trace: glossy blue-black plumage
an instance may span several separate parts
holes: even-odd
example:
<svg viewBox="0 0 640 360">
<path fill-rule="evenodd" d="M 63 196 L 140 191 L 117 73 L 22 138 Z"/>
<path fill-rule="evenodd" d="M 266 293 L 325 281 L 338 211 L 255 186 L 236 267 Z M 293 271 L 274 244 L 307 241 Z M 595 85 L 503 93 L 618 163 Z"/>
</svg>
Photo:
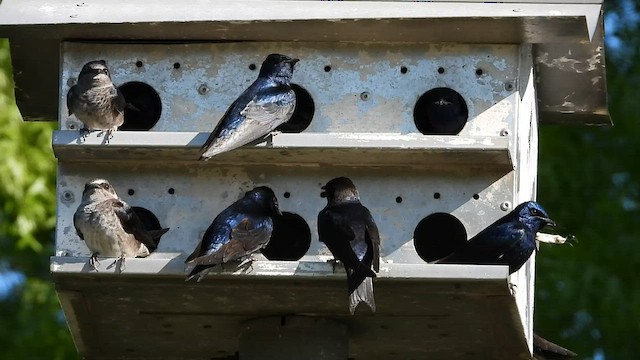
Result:
<svg viewBox="0 0 640 360">
<path fill-rule="evenodd" d="M 442 263 L 477 264 L 508 265 L 510 274 L 522 267 L 536 248 L 536 233 L 546 225 L 555 225 L 546 212 L 538 203 L 530 201 L 521 204 L 512 211 L 483 230 L 463 245 L 461 248 L 437 262 Z"/>
<path fill-rule="evenodd" d="M 325 243 L 335 258 L 344 264 L 347 274 L 350 311 L 353 315 L 358 304 L 364 302 L 374 311 L 376 310 L 374 298 L 372 277 L 376 277 L 376 271 L 379 271 L 379 251 L 380 241 L 378 229 L 369 210 L 360 203 L 358 192 L 349 178 L 340 177 L 331 180 L 324 187 L 327 199 L 327 206 L 318 213 L 318 228 L 319 240 Z"/>
<path fill-rule="evenodd" d="M 269 187 L 261 186 L 249 191 L 240 199 L 228 207 L 215 217 L 202 239 L 192 254 L 187 258 L 186 263 L 194 266 L 188 276 L 187 280 L 216 265 L 237 260 L 250 255 L 268 244 L 273 230 L 273 222 L 272 217 L 280 214 L 276 197 L 273 191 Z"/>
<path fill-rule="evenodd" d="M 206 160 L 220 153 L 231 150 L 247 144 L 268 134 L 281 124 L 289 120 L 295 108 L 296 102 L 296 96 L 290 85 L 290 81 L 293 74 L 294 65 L 299 59 L 293 59 L 287 56 L 278 54 L 271 54 L 266 58 L 261 67 L 258 77 L 229 107 L 203 146 L 201 160 Z"/>
</svg>

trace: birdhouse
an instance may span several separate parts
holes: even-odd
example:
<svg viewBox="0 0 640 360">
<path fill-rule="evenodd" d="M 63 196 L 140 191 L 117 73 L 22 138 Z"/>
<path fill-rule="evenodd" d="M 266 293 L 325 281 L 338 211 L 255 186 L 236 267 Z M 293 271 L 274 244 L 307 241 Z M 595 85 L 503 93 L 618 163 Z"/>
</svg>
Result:
<svg viewBox="0 0 640 360">
<path fill-rule="evenodd" d="M 58 121 L 52 148 L 58 160 L 56 250 L 51 259 L 52 277 L 79 353 L 89 359 L 251 359 L 316 358 L 322 352 L 325 359 L 530 358 L 533 323 L 534 257 L 511 277 L 506 266 L 432 264 L 521 203 L 536 198 L 538 124 L 550 123 L 608 125 L 601 1 L 458 2 L 360 1 L 253 1 L 213 2 L 73 1 L 4 0 L 0 6 L 0 35 L 10 38 L 17 102 L 24 120 Z M 338 175 L 352 179 L 379 227 L 381 265 L 375 284 L 377 313 L 348 313 L 344 268 L 328 263 L 332 253 L 317 239 L 317 214 L 325 205 L 320 186 Z M 218 266 L 199 282 L 185 282 L 184 262 L 216 215 L 254 186 L 267 185 L 274 190 L 284 216 L 276 220 L 269 245 L 249 267 Z M 199 150 L 230 104 L 256 79 L 262 61 L 273 52 L 300 58 L 291 81 L 298 101 L 291 119 L 265 138 L 201 162 Z M 124 201 L 134 206 L 148 229 L 170 228 L 149 257 L 128 259 L 121 273 L 105 259 L 95 269 L 89 265 L 90 250 L 75 232 L 73 221 L 86 182 L 96 178 L 107 178 Z M 125 109 L 124 124 L 107 139 L 101 131 L 80 136 L 81 123 L 70 113 L 65 99 L 85 62 L 104 59 L 117 86 L 136 111 Z"/>
</svg>

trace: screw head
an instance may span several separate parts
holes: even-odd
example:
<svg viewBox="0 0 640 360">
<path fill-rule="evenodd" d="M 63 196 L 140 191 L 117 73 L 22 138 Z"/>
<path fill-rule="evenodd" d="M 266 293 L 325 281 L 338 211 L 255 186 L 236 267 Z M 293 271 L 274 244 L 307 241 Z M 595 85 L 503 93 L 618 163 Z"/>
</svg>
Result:
<svg viewBox="0 0 640 360">
<path fill-rule="evenodd" d="M 511 91 L 515 88 L 514 87 L 513 83 L 509 82 L 507 82 L 506 84 L 505 82 L 504 88 L 505 86 L 505 90 L 510 91 Z"/>
<path fill-rule="evenodd" d="M 72 192 L 67 190 L 68 191 L 64 191 L 61 196 L 62 200 L 62 202 L 68 203 L 73 202 L 75 197 L 73 193 Z"/>
<path fill-rule="evenodd" d="M 360 95 L 361 100 L 366 101 L 368 101 L 370 97 L 370 96 L 369 92 L 365 92 L 367 91 L 363 92 Z"/>
<path fill-rule="evenodd" d="M 510 211 L 512 206 L 511 203 L 512 202 L 506 201 L 500 204 L 500 209 L 503 211 Z"/>
<path fill-rule="evenodd" d="M 198 90 L 197 90 L 200 95 L 204 95 L 208 93 L 209 91 L 209 89 L 207 85 L 205 84 L 201 84 L 198 88 Z"/>
<path fill-rule="evenodd" d="M 500 136 L 509 136 L 510 134 L 510 133 L 509 129 L 502 129 L 500 132 Z"/>
</svg>

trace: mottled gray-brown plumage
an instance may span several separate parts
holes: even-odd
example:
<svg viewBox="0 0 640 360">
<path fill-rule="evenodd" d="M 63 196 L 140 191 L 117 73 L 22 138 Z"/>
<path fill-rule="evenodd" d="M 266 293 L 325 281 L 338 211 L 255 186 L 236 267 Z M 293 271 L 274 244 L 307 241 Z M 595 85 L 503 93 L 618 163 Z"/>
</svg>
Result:
<svg viewBox="0 0 640 360">
<path fill-rule="evenodd" d="M 160 237 L 170 229 L 164 229 L 147 231 L 140 219 L 129 205 L 120 199 L 110 183 L 103 179 L 96 179 L 88 182 L 85 186 L 81 203 L 74 215 L 74 225 L 78 234 L 85 242 L 92 253 L 91 264 L 95 269 L 98 256 L 105 257 L 116 257 L 120 264 L 120 270 L 122 270 L 125 258 L 136 257 L 146 257 L 157 248 Z"/>
<path fill-rule="evenodd" d="M 71 87 L 67 95 L 67 106 L 69 111 L 69 115 L 74 115 L 83 123 L 84 128 L 80 130 L 84 133 L 95 130 L 107 131 L 107 139 L 112 131 L 114 131 L 124 123 L 124 110 L 126 103 L 123 95 L 112 82 L 108 68 L 104 60 L 92 61 L 84 65 L 77 79 L 77 84 Z"/>
</svg>

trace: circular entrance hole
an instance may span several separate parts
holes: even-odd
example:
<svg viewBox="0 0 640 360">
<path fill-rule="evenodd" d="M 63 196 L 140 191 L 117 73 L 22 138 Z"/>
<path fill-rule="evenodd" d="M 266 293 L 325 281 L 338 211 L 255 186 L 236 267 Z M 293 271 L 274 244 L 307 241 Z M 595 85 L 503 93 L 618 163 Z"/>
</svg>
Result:
<svg viewBox="0 0 640 360">
<path fill-rule="evenodd" d="M 457 91 L 444 87 L 432 89 L 423 94 L 418 100 L 414 108 L 414 122 L 417 128 L 422 134 L 429 135 L 457 135 L 464 127 L 468 118 L 468 110 L 467 105 L 463 97 Z"/>
<path fill-rule="evenodd" d="M 288 212 L 283 212 L 281 217 L 277 216 L 273 218 L 274 223 L 274 227 L 271 238 L 267 246 L 261 252 L 268 260 L 275 260 L 296 261 L 306 254 L 310 247 L 311 241 L 311 231 L 306 221 L 300 216 L 294 213 Z"/>
<path fill-rule="evenodd" d="M 305 130 L 310 124 L 313 118 L 315 111 L 315 105 L 313 99 L 308 91 L 299 85 L 295 84 L 291 84 L 291 87 L 294 91 L 296 95 L 296 105 L 292 117 L 286 122 L 280 125 L 276 130 L 286 133 L 299 133 Z"/>
<path fill-rule="evenodd" d="M 132 209 L 141 221 L 143 223 L 144 229 L 148 231 L 161 230 L 162 228 L 160 223 L 156 215 L 151 211 L 145 208 L 136 206 L 132 206 Z M 160 238 L 157 238 L 156 246 L 160 242 Z M 149 249 L 151 253 L 156 249 Z"/>
<path fill-rule="evenodd" d="M 431 262 L 443 258 L 459 248 L 466 242 L 467 238 L 466 230 L 463 224 L 453 215 L 446 213 L 434 213 L 424 218 L 419 222 L 414 231 L 414 246 L 420 258 L 427 262 Z"/>
<path fill-rule="evenodd" d="M 124 124 L 118 129 L 126 131 L 146 131 L 154 127 L 159 120 L 161 115 L 162 105 L 160 97 L 153 87 L 145 83 L 136 81 L 132 81 L 121 85 L 119 88 L 123 95 L 127 104 L 124 113 Z"/>
</svg>

